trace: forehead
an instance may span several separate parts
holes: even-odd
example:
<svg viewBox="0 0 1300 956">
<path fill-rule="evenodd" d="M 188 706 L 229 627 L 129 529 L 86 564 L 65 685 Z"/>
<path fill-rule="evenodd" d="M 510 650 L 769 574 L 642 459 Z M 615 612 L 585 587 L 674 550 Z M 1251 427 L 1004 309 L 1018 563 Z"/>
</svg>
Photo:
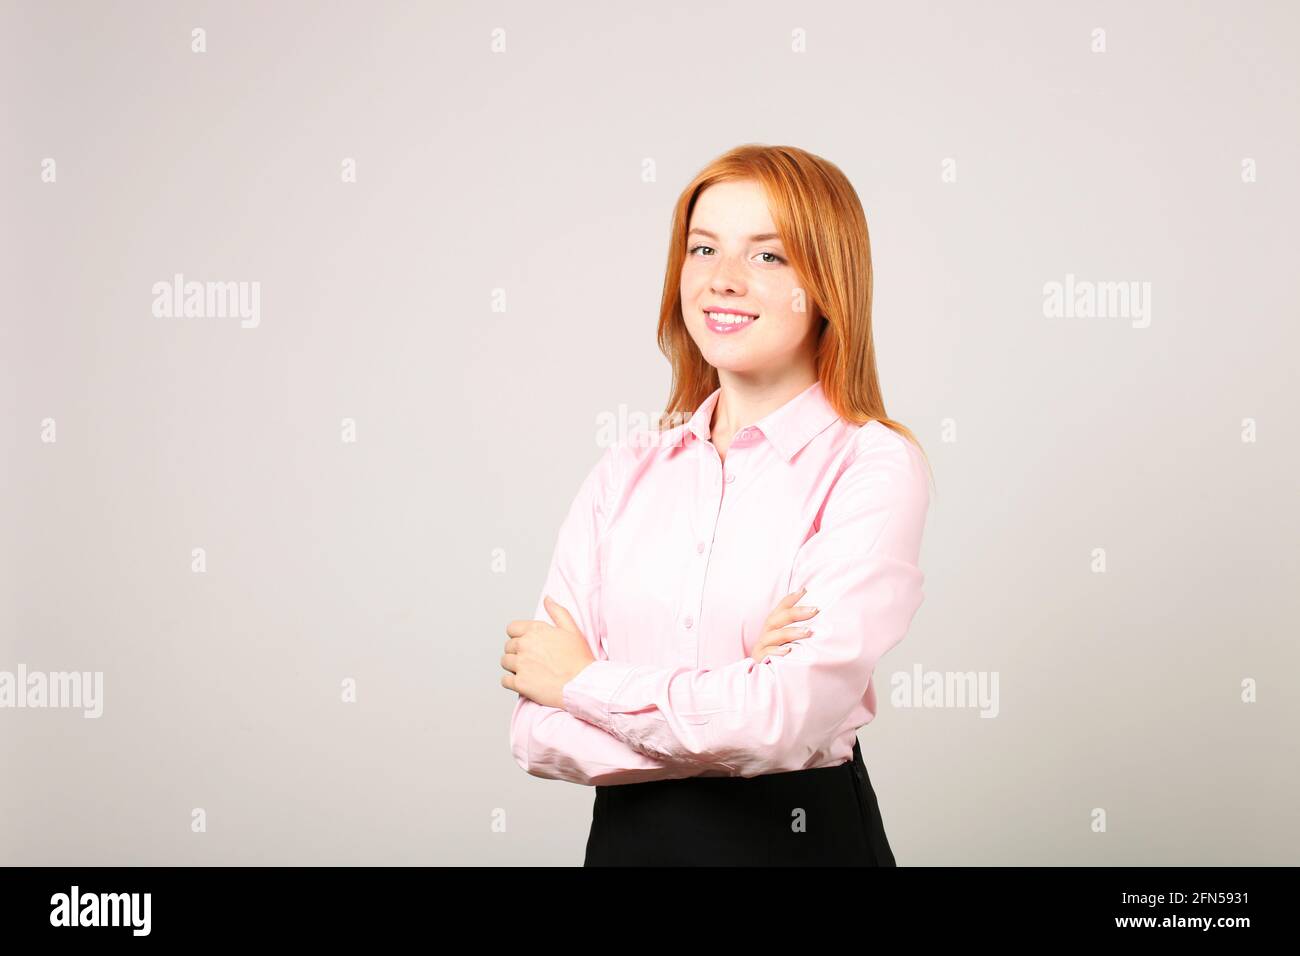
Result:
<svg viewBox="0 0 1300 956">
<path fill-rule="evenodd" d="M 706 229 L 717 234 L 741 236 L 776 232 L 765 192 L 759 182 L 747 180 L 715 183 L 701 192 L 694 205 L 688 228 Z"/>
</svg>

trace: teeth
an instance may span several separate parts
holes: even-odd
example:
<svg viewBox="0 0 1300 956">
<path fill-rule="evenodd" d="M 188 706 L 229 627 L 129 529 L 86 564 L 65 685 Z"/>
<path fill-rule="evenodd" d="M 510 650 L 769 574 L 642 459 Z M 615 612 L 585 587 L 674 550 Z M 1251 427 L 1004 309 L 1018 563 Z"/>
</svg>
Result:
<svg viewBox="0 0 1300 956">
<path fill-rule="evenodd" d="M 752 320 L 756 317 L 728 313 L 706 312 L 709 317 L 717 322 L 729 324 L 738 324 Z"/>
</svg>

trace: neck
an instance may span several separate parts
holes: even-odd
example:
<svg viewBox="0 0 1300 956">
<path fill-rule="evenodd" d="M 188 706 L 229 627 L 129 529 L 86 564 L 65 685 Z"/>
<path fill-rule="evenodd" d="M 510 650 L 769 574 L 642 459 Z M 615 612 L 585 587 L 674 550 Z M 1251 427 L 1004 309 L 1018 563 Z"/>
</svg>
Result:
<svg viewBox="0 0 1300 956">
<path fill-rule="evenodd" d="M 794 366 L 775 375 L 758 376 L 719 370 L 720 394 L 711 420 L 711 437 L 715 444 L 721 442 L 728 443 L 735 432 L 758 421 L 785 404 L 819 380 L 814 367 Z"/>
</svg>

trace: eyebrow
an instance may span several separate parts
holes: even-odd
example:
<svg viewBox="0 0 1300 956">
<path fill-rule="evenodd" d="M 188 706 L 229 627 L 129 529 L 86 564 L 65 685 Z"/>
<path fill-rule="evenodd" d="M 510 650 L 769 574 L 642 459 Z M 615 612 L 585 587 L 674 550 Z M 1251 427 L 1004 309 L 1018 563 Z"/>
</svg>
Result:
<svg viewBox="0 0 1300 956">
<path fill-rule="evenodd" d="M 748 241 L 757 242 L 771 240 L 776 240 L 781 241 L 781 237 L 775 233 L 764 233 L 750 236 Z M 710 231 L 698 228 L 693 228 L 688 232 L 688 236 L 692 234 L 698 234 L 713 240 L 717 241 L 718 237 Z"/>
</svg>

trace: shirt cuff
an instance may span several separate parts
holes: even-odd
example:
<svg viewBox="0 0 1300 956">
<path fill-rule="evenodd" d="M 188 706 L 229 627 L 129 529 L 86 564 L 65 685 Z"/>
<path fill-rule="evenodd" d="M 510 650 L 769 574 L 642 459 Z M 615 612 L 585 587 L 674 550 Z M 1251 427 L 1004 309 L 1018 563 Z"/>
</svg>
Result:
<svg viewBox="0 0 1300 956">
<path fill-rule="evenodd" d="M 607 660 L 598 660 L 587 665 L 579 674 L 564 685 L 562 689 L 563 709 L 581 719 L 606 729 L 610 730 L 609 711 L 620 689 L 636 669 L 636 665 L 627 662 Z"/>
</svg>

